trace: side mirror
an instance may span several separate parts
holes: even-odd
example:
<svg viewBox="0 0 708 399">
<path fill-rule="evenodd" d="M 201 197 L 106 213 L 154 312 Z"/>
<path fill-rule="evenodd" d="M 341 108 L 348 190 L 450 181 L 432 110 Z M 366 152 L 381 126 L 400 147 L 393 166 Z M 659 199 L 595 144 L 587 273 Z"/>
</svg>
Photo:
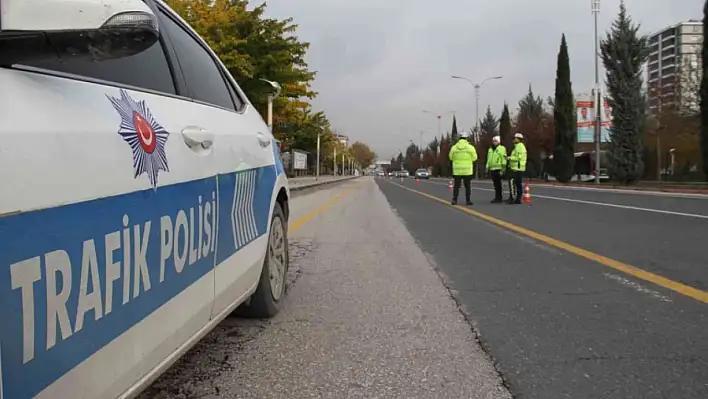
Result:
<svg viewBox="0 0 708 399">
<path fill-rule="evenodd" d="M 159 32 L 157 18 L 151 9 L 141 0 L 0 0 L 0 65 L 10 65 L 29 61 L 51 58 L 87 57 L 96 60 L 101 60 L 124 57 L 136 54 L 152 46 L 159 38 Z"/>
</svg>

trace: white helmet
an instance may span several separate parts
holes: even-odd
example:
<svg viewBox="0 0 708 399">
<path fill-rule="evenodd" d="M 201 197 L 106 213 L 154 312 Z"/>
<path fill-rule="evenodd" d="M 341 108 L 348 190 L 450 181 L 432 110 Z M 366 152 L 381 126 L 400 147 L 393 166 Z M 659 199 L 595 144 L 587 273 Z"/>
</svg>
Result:
<svg viewBox="0 0 708 399">
<path fill-rule="evenodd" d="M 515 138 L 522 140 L 523 140 L 524 137 L 523 136 L 521 133 L 517 133 L 514 135 L 514 139 Z"/>
<path fill-rule="evenodd" d="M 459 135 L 460 138 L 466 138 L 470 137 L 470 132 L 466 130 L 464 130 L 460 132 Z"/>
<path fill-rule="evenodd" d="M 498 136 L 494 136 L 492 139 L 493 142 L 499 144 L 501 140 L 500 141 L 500 136 L 496 135 Z"/>
</svg>

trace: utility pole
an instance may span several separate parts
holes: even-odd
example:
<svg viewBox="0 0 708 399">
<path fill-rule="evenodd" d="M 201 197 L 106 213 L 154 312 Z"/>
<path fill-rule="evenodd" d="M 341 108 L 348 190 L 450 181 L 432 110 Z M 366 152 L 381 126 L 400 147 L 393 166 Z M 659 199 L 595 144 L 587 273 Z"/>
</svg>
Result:
<svg viewBox="0 0 708 399">
<path fill-rule="evenodd" d="M 602 96 L 600 88 L 599 71 L 599 48 L 598 25 L 598 18 L 600 11 L 600 0 L 592 0 L 591 7 L 592 14 L 594 15 L 594 41 L 595 79 L 595 110 L 596 114 L 595 129 L 595 169 L 594 167 L 596 184 L 600 184 L 600 162 L 601 158 L 600 154 L 601 148 L 601 117 L 603 109 L 602 108 Z"/>
<path fill-rule="evenodd" d="M 321 137 L 321 132 L 318 132 L 317 137 L 317 146 L 316 167 L 316 181 L 320 180 L 319 179 L 320 173 L 320 157 Z"/>
</svg>

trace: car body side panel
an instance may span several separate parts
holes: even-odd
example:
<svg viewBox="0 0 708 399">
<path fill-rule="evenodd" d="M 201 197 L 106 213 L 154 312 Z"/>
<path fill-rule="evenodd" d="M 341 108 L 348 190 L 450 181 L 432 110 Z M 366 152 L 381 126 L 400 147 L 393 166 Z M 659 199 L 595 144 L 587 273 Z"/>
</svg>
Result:
<svg viewBox="0 0 708 399">
<path fill-rule="evenodd" d="M 221 111 L 219 125 L 223 132 L 215 149 L 218 163 L 219 201 L 222 205 L 222 212 L 219 219 L 219 248 L 215 272 L 215 299 L 212 314 L 216 316 L 229 307 L 247 291 L 251 291 L 258 281 L 267 244 L 267 234 L 271 200 L 276 178 L 272 153 L 270 146 L 261 146 L 261 140 L 266 141 L 271 139 L 267 126 L 251 106 L 243 114 Z"/>
<path fill-rule="evenodd" d="M 4 395 L 8 398 L 114 398 L 145 375 L 210 321 L 214 292 L 214 266 L 217 250 L 214 227 L 218 219 L 217 166 L 215 156 L 210 152 L 195 153 L 186 146 L 179 131 L 192 122 L 195 104 L 191 101 L 21 71 L 0 69 L 0 109 L 4 118 L 0 127 L 0 175 L 4 193 L 0 201 L 0 316 L 4 324 L 0 332 L 0 367 Z M 152 153 L 165 155 L 146 166 L 148 156 L 134 156 L 141 147 L 135 128 L 134 110 L 151 123 L 165 150 Z"/>
</svg>

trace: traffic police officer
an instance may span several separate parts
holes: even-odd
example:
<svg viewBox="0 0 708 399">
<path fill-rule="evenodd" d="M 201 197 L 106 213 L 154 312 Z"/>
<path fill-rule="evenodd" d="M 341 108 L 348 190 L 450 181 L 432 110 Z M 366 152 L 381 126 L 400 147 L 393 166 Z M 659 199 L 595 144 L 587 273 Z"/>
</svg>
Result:
<svg viewBox="0 0 708 399">
<path fill-rule="evenodd" d="M 513 181 L 515 188 L 515 199 L 512 192 L 510 194 L 509 204 L 521 204 L 523 192 L 523 176 L 526 169 L 527 159 L 527 151 L 523 142 L 524 136 L 520 133 L 516 133 L 514 136 L 514 147 L 508 159 Z"/>
<path fill-rule="evenodd" d="M 487 158 L 486 169 L 491 172 L 491 175 L 494 186 L 495 196 L 491 203 L 501 203 L 503 199 L 502 188 L 502 176 L 507 166 L 507 155 L 506 148 L 500 144 L 500 136 L 494 136 L 492 140 L 492 146 L 489 148 Z"/>
<path fill-rule="evenodd" d="M 466 205 L 472 205 L 470 181 L 474 172 L 474 163 L 478 158 L 475 147 L 468 142 L 470 134 L 467 130 L 460 133 L 460 138 L 454 146 L 450 149 L 449 158 L 452 162 L 453 176 L 454 181 L 453 196 L 451 203 L 456 206 L 461 182 L 464 182 L 466 201 Z"/>
</svg>

